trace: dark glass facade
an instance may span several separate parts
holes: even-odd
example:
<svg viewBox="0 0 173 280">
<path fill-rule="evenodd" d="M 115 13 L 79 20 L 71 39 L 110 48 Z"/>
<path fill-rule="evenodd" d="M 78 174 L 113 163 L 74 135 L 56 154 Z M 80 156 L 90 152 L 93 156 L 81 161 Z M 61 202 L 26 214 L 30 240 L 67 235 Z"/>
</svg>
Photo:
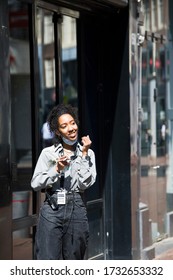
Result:
<svg viewBox="0 0 173 280">
<path fill-rule="evenodd" d="M 133 208 L 134 222 L 135 227 L 132 228 L 135 232 L 133 241 L 137 246 L 133 250 L 138 258 L 147 258 L 155 255 L 155 246 L 157 242 L 172 237 L 172 174 L 172 124 L 172 110 L 171 93 L 172 85 L 171 78 L 172 36 L 171 31 L 172 13 L 172 5 L 171 1 L 139 1 L 137 8 L 131 2 L 131 25 L 130 32 L 132 39 L 132 45 L 135 49 L 135 58 L 131 62 L 131 70 L 135 59 L 135 64 L 137 68 L 135 79 L 131 80 L 131 85 L 134 90 L 131 91 L 131 99 L 136 101 L 135 107 L 131 102 L 131 111 L 135 110 L 136 116 L 135 129 L 133 123 L 135 119 L 131 118 L 131 131 L 133 140 L 131 144 L 132 157 L 136 158 L 136 165 L 131 168 L 133 181 L 135 177 L 135 190 L 132 199 L 135 198 L 135 207 Z M 131 59 L 133 56 L 133 50 L 131 50 Z M 131 186 L 133 189 L 133 182 Z"/>
</svg>

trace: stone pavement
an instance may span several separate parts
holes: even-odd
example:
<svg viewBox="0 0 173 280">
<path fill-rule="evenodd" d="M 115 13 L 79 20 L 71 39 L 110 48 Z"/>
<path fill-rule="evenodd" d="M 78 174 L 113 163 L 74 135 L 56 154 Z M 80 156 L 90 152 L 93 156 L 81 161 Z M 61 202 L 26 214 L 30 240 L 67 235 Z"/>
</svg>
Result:
<svg viewBox="0 0 173 280">
<path fill-rule="evenodd" d="M 156 243 L 155 246 L 155 256 L 154 260 L 173 260 L 173 237 L 169 238 L 167 238 Z"/>
<path fill-rule="evenodd" d="M 155 260 L 173 260 L 173 249 L 169 249 L 171 250 L 168 250 L 165 252 L 155 257 Z"/>
<path fill-rule="evenodd" d="M 31 260 L 32 258 L 32 239 L 30 238 L 22 238 L 20 239 L 15 239 L 14 242 L 13 259 L 18 260 Z M 152 260 L 173 260 L 173 237 L 171 238 L 166 238 L 162 240 L 155 243 L 155 258 Z"/>
</svg>

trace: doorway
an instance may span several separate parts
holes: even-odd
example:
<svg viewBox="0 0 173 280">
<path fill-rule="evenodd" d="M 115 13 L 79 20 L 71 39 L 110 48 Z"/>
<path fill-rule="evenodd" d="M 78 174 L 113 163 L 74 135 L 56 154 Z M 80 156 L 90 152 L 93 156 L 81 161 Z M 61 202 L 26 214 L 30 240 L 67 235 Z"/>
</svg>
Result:
<svg viewBox="0 0 173 280">
<path fill-rule="evenodd" d="M 45 123 L 47 115 L 51 109 L 55 104 L 62 103 L 70 104 L 77 108 L 80 121 L 80 134 L 89 134 L 93 140 L 93 148 L 95 151 L 96 145 L 96 140 L 97 136 L 94 136 L 95 128 L 90 126 L 90 118 L 93 115 L 87 112 L 89 104 L 85 100 L 86 94 L 83 89 L 84 83 L 84 73 L 82 73 L 82 61 L 86 58 L 84 58 L 81 34 L 80 12 L 43 3 L 45 5 L 39 5 L 36 10 L 37 50 L 37 59 L 38 71 L 37 90 L 35 94 L 39 106 L 37 114 L 38 123 L 37 124 L 37 139 L 40 139 L 38 153 L 39 153 L 44 146 L 43 131 L 43 127 Z M 104 259 L 104 245 L 103 238 L 104 231 L 103 210 L 103 201 L 101 188 L 102 186 L 97 183 L 92 190 L 86 193 L 88 214 L 90 230 L 90 237 L 88 249 L 86 255 L 86 259 Z M 41 193 L 41 204 L 44 199 L 44 194 Z M 98 125 L 96 122 L 96 128 Z"/>
<path fill-rule="evenodd" d="M 12 161 L 12 170 L 13 192 L 25 191 L 26 198 L 15 198 L 16 202 L 23 201 L 28 202 L 25 213 L 13 219 L 13 233 L 22 232 L 25 228 L 26 240 L 25 245 L 29 247 L 29 255 L 28 259 L 33 258 L 32 254 L 35 234 L 35 228 L 40 206 L 44 198 L 44 193 L 31 191 L 30 180 L 38 157 L 43 147 L 48 144 L 43 137 L 43 128 L 47 115 L 53 106 L 62 102 L 71 104 L 77 107 L 80 121 L 80 135 L 89 134 L 92 141 L 92 147 L 96 154 L 97 180 L 94 186 L 86 192 L 86 196 L 90 231 L 90 236 L 86 259 L 100 259 L 129 258 L 131 251 L 130 206 L 129 167 L 129 110 L 128 87 L 128 65 L 124 61 L 128 60 L 127 11 L 121 13 L 117 10 L 108 9 L 104 14 L 103 10 L 90 13 L 81 9 L 77 11 L 61 7 L 42 1 L 38 1 L 37 5 L 30 6 L 31 21 L 29 25 L 30 29 L 25 35 L 27 40 L 26 55 L 25 59 L 28 59 L 28 65 L 23 63 L 26 72 L 12 73 L 12 91 L 14 95 L 12 103 L 13 110 L 12 115 L 16 121 L 16 128 L 12 134 L 13 138 Z M 24 143 L 19 141 L 21 130 L 24 135 Z M 23 245 L 23 238 L 17 238 Z M 24 82 L 19 85 L 19 79 Z M 16 42 L 24 43 L 21 39 Z M 19 258 L 13 254 L 14 259 Z M 25 111 L 27 116 L 23 118 Z"/>
</svg>

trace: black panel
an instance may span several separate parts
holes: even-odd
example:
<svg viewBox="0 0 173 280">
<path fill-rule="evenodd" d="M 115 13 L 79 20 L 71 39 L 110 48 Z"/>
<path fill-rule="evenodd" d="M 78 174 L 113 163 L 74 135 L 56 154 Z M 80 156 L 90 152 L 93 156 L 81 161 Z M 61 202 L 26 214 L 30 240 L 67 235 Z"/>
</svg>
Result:
<svg viewBox="0 0 173 280">
<path fill-rule="evenodd" d="M 79 33 L 81 44 L 79 48 L 79 55 L 81 59 L 82 70 L 80 68 L 81 94 L 81 105 L 79 107 L 82 123 L 82 130 L 89 134 L 93 142 L 93 148 L 96 153 L 96 159 L 98 176 L 95 186 L 88 190 L 88 199 L 92 199 L 103 196 L 104 200 L 104 246 L 105 254 L 107 259 L 131 259 L 131 216 L 130 209 L 131 205 L 130 196 L 130 178 L 129 157 L 130 153 L 129 124 L 129 89 L 128 82 L 129 78 L 128 59 L 128 10 L 124 9 L 113 16 L 104 14 L 104 18 L 94 16 L 90 16 L 81 13 L 79 24 Z"/>
<path fill-rule="evenodd" d="M 9 51 L 9 40 L 8 36 L 9 32 L 8 25 L 8 18 L 7 1 L 3 0 L 0 3 L 0 17 L 1 21 L 0 28 L 0 86 L 0 238 L 1 242 L 0 249 L 0 259 L 11 259 L 11 246 L 12 242 L 11 237 L 11 195 L 9 183 L 9 176 L 10 178 L 9 169 L 9 162 L 10 146 L 9 142 L 10 128 L 10 110 L 9 87 Z"/>
<path fill-rule="evenodd" d="M 1 20 L 0 33 L 0 42 L 1 40 L 0 49 L 0 78 L 0 177 L 2 178 L 0 188 L 0 206 L 4 206 L 9 203 L 8 194 L 8 190 L 6 184 L 6 180 L 3 179 L 9 177 L 9 155 L 10 151 L 9 138 L 10 124 L 9 120 L 10 112 L 9 89 L 9 82 L 8 53 L 9 46 L 7 18 L 7 8 L 6 1 L 0 1 L 0 16 Z"/>
</svg>

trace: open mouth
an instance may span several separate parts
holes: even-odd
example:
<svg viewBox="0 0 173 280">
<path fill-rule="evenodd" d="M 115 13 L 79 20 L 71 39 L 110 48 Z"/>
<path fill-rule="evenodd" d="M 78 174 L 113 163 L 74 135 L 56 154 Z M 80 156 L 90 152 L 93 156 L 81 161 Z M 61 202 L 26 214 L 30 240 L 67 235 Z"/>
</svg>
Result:
<svg viewBox="0 0 173 280">
<path fill-rule="evenodd" d="M 75 132 L 68 135 L 69 138 L 74 140 L 75 139 L 77 138 L 77 133 Z"/>
</svg>

